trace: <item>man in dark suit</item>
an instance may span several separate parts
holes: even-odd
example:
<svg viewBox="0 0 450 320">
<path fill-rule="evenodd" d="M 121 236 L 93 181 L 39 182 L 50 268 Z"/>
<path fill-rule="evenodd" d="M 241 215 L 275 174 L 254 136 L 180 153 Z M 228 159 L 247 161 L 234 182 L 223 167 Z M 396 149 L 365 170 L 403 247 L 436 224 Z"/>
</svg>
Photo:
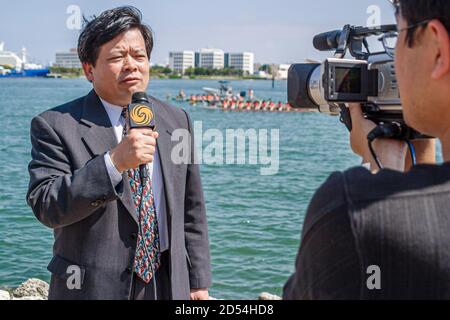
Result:
<svg viewBox="0 0 450 320">
<path fill-rule="evenodd" d="M 176 165 L 170 155 L 174 144 L 170 135 L 179 128 L 192 133 L 191 122 L 186 112 L 166 104 L 154 98 L 150 98 L 156 117 L 158 133 L 148 129 L 127 129 L 127 107 L 134 92 L 145 92 L 149 81 L 149 60 L 153 45 L 152 32 L 142 22 L 141 12 L 130 6 L 106 11 L 86 25 L 80 36 L 78 51 L 87 78 L 95 88 L 86 96 L 43 113 L 33 119 L 31 126 L 32 160 L 29 166 L 30 180 L 27 202 L 40 222 L 55 230 L 54 256 L 48 267 L 52 275 L 49 299 L 208 299 L 208 289 L 211 284 L 211 269 L 205 205 L 198 166 L 194 164 L 194 143 L 190 144 L 190 162 Z M 143 164 L 147 165 L 149 177 L 146 182 L 140 180 L 138 167 Z"/>
<path fill-rule="evenodd" d="M 374 150 L 384 168 L 379 168 L 368 146 L 367 136 L 377 125 L 364 117 L 359 103 L 350 105 L 352 123 L 351 142 L 352 148 L 371 168 L 356 167 L 343 172 L 336 172 L 318 189 L 311 201 L 304 222 L 301 243 L 296 262 L 296 270 L 285 285 L 283 298 L 291 299 L 450 299 L 450 209 L 450 31 L 450 2 L 446 0 L 394 0 L 398 29 L 396 34 L 398 38 L 395 52 L 389 52 L 395 59 L 395 66 L 405 121 L 411 127 L 426 135 L 439 138 L 441 142 L 445 164 L 419 164 L 404 173 L 407 145 L 403 140 L 375 139 Z M 432 141 L 429 146 L 422 149 L 422 153 L 428 153 L 432 148 Z"/>
</svg>

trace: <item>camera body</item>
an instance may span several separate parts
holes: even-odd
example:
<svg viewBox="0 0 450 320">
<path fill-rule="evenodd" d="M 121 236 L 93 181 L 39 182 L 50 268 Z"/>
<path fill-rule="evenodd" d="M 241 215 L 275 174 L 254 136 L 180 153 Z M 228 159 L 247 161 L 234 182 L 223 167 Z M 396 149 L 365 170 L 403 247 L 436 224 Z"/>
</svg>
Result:
<svg viewBox="0 0 450 320">
<path fill-rule="evenodd" d="M 396 30 L 396 25 L 387 25 L 373 28 L 357 27 L 346 25 L 343 29 L 324 33 L 316 36 L 313 41 L 315 48 L 321 51 L 336 50 L 333 58 L 328 58 L 322 63 L 312 63 L 294 64 L 290 67 L 288 77 L 288 100 L 291 106 L 295 108 L 317 109 L 321 112 L 333 115 L 341 115 L 341 119 L 351 131 L 351 120 L 344 103 L 361 103 L 365 117 L 377 123 L 398 122 L 403 128 L 401 136 L 397 137 L 403 139 L 415 139 L 422 136 L 404 124 L 401 104 L 393 58 L 385 52 L 370 53 L 366 38 L 372 36 L 379 36 Z M 355 59 L 344 59 L 348 49 Z"/>
</svg>

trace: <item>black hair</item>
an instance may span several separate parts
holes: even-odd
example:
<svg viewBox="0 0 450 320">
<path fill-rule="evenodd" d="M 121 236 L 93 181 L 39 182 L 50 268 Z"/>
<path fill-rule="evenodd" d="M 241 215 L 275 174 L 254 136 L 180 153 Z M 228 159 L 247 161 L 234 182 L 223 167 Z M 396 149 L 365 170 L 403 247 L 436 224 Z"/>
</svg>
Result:
<svg viewBox="0 0 450 320">
<path fill-rule="evenodd" d="M 406 41 L 411 48 L 414 44 L 414 39 L 417 30 L 426 27 L 425 21 L 436 19 L 440 21 L 444 25 L 448 32 L 450 32 L 450 0 L 394 0 L 393 2 L 396 9 L 396 15 L 400 14 L 406 21 L 409 26 L 418 26 L 407 29 Z M 423 23 L 423 25 L 419 24 Z"/>
<path fill-rule="evenodd" d="M 142 22 L 142 14 L 139 9 L 131 6 L 124 6 L 105 11 L 98 16 L 89 21 L 84 17 L 84 25 L 78 40 L 78 54 L 81 62 L 90 64 L 95 66 L 100 52 L 101 46 L 112 40 L 119 35 L 131 29 L 139 29 L 145 41 L 147 55 L 149 59 L 153 48 L 153 35 L 151 29 Z"/>
</svg>

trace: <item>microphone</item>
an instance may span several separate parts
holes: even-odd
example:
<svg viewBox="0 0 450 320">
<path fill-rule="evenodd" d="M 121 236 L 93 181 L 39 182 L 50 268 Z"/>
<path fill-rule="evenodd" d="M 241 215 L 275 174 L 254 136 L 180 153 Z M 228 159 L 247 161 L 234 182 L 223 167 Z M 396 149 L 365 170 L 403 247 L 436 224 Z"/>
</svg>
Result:
<svg viewBox="0 0 450 320">
<path fill-rule="evenodd" d="M 133 94 L 131 103 L 128 107 L 129 117 L 128 116 L 129 122 L 128 124 L 130 129 L 143 128 L 149 128 L 155 130 L 156 126 L 155 117 L 152 106 L 152 104 L 149 100 L 148 95 L 144 92 L 137 92 Z M 143 164 L 139 166 L 141 181 L 143 186 L 149 177 L 147 166 Z"/>
<path fill-rule="evenodd" d="M 339 41 L 341 33 L 341 30 L 334 30 L 336 31 L 332 31 L 319 34 L 315 36 L 313 40 L 313 44 L 315 48 L 316 49 L 320 51 L 328 51 L 337 49 L 339 45 Z"/>
</svg>

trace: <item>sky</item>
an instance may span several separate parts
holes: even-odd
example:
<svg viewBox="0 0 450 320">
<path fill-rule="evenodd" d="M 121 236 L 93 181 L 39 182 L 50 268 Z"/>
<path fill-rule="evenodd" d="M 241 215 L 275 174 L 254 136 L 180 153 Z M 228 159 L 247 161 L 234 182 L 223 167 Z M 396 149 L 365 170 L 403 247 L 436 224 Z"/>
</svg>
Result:
<svg viewBox="0 0 450 320">
<path fill-rule="evenodd" d="M 0 0 L 0 42 L 5 42 L 5 50 L 18 52 L 25 46 L 29 55 L 36 63 L 47 64 L 55 60 L 55 51 L 65 51 L 76 46 L 80 30 L 76 29 L 77 16 L 75 11 L 68 12 L 69 6 L 77 6 L 85 17 L 99 14 L 104 10 L 123 5 L 133 5 L 142 11 L 145 23 L 151 27 L 155 36 L 155 44 L 151 63 L 165 64 L 168 60 L 168 52 L 176 50 L 198 50 L 205 47 L 222 49 L 226 52 L 238 52 L 249 51 L 255 53 L 255 63 L 286 63 L 303 62 L 306 58 L 320 60 L 331 54 L 316 51 L 312 45 L 312 39 L 315 34 L 341 28 L 346 24 L 365 25 L 374 17 L 373 5 L 379 8 L 380 23 L 395 23 L 392 7 L 387 0 L 307 0 L 138 0 L 125 2 L 113 0 L 42 0 L 38 1 Z"/>
</svg>

